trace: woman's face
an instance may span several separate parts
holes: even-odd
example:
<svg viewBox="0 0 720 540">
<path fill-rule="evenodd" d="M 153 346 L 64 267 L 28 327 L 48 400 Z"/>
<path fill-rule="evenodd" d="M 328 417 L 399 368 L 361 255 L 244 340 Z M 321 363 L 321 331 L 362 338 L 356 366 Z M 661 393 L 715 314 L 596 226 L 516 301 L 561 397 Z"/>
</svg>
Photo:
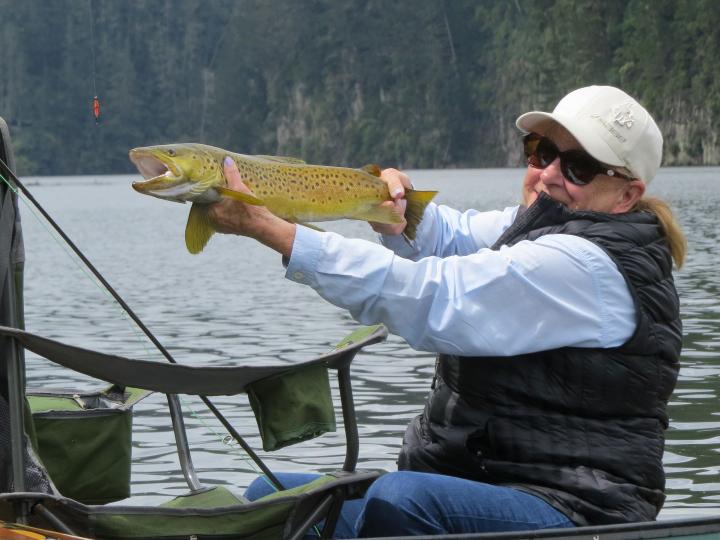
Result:
<svg viewBox="0 0 720 540">
<path fill-rule="evenodd" d="M 528 166 L 523 185 L 523 198 L 525 206 L 529 206 L 537 200 L 540 192 L 544 192 L 553 199 L 562 203 L 572 210 L 588 210 L 609 213 L 629 212 L 642 195 L 646 186 L 639 180 L 628 181 L 626 179 L 599 174 L 588 185 L 575 185 L 564 177 L 560 167 L 560 158 L 556 159 L 544 169 Z M 582 148 L 574 137 L 560 125 L 553 124 L 537 132 L 547 137 L 562 151 Z"/>
</svg>

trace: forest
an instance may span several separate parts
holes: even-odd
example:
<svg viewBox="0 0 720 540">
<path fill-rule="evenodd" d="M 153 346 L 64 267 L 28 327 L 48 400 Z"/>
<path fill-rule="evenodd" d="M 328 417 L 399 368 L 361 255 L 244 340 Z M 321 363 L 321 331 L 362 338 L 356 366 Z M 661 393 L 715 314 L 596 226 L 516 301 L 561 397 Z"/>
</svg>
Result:
<svg viewBox="0 0 720 540">
<path fill-rule="evenodd" d="M 134 171 L 126 152 L 136 146 L 176 142 L 201 142 L 243 153 L 295 156 L 319 164 L 358 166 L 369 163 L 406 168 L 498 167 L 520 165 L 520 142 L 514 121 L 518 114 L 532 109 L 551 110 L 559 98 L 572 89 L 593 83 L 619 86 L 642 102 L 656 118 L 665 137 L 665 165 L 720 165 L 720 11 L 717 0 L 217 0 L 0 0 L 0 60 L 5 76 L 0 79 L 0 115 L 9 123 L 20 175 L 120 174 Z M 98 95 L 100 116 L 96 124 L 91 105 Z"/>
</svg>

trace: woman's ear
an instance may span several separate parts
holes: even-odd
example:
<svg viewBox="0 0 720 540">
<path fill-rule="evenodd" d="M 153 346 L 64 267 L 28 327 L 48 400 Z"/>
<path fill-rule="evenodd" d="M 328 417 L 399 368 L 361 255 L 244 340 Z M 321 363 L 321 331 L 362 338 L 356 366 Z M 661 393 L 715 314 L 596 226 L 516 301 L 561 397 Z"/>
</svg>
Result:
<svg viewBox="0 0 720 540">
<path fill-rule="evenodd" d="M 632 180 L 625 185 L 622 191 L 614 209 L 614 213 L 622 213 L 629 212 L 643 196 L 646 188 L 645 184 L 640 180 Z"/>
</svg>

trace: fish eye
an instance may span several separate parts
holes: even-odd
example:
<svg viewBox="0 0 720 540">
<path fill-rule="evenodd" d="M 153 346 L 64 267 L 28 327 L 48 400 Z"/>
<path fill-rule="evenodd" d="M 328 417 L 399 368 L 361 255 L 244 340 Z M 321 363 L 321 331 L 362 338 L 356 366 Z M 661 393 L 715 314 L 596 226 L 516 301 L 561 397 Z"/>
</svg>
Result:
<svg viewBox="0 0 720 540">
<path fill-rule="evenodd" d="M 176 155 L 176 153 L 175 149 L 171 148 L 167 150 L 168 155 L 172 157 Z"/>
</svg>

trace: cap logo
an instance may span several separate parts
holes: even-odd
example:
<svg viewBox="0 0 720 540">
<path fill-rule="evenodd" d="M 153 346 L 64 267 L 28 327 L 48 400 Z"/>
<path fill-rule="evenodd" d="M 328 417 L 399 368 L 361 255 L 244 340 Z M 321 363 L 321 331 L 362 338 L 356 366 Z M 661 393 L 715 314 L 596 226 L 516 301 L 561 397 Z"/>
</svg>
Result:
<svg viewBox="0 0 720 540">
<path fill-rule="evenodd" d="M 610 122 L 609 122 L 598 114 L 595 113 L 590 115 L 590 117 L 596 120 L 600 124 L 616 139 L 621 143 L 627 142 L 626 136 L 617 128 Z M 607 116 L 612 120 L 616 118 L 611 114 Z"/>
<path fill-rule="evenodd" d="M 635 118 L 629 103 L 618 106 L 612 108 L 612 121 L 617 124 L 628 129 L 630 129 L 635 122 Z"/>
</svg>

